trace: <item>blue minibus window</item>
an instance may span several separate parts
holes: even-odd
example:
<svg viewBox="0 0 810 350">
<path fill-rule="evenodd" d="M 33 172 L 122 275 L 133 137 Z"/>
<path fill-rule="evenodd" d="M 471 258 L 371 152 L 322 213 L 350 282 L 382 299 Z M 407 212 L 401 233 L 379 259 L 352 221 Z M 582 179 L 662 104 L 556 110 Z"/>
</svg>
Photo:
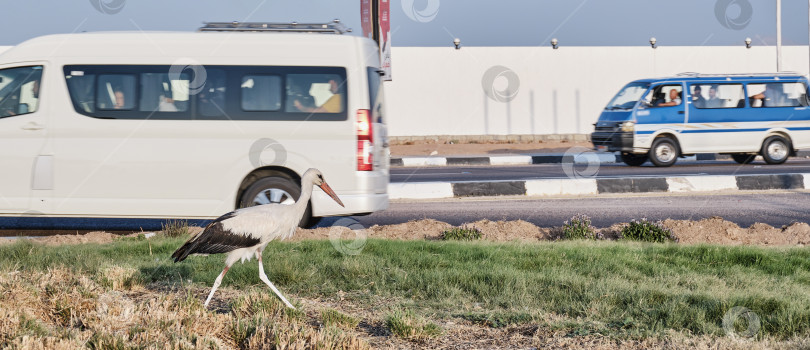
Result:
<svg viewBox="0 0 810 350">
<path fill-rule="evenodd" d="M 667 107 L 678 106 L 682 105 L 683 95 L 682 86 L 679 84 L 670 84 L 668 85 L 660 85 L 655 87 L 646 95 L 642 101 L 644 106 L 650 108 Z"/>
<path fill-rule="evenodd" d="M 705 84 L 691 84 L 690 87 L 691 96 L 693 105 L 697 108 L 702 109 L 743 108 L 745 105 L 743 84 L 719 84 L 707 83 Z"/>
<path fill-rule="evenodd" d="M 623 88 L 617 94 L 608 104 L 605 108 L 607 110 L 632 109 L 649 87 L 650 83 L 630 83 Z"/>
<path fill-rule="evenodd" d="M 775 82 L 774 83 L 748 84 L 748 96 L 752 107 L 796 107 L 807 106 L 807 88 L 803 82 Z"/>
</svg>

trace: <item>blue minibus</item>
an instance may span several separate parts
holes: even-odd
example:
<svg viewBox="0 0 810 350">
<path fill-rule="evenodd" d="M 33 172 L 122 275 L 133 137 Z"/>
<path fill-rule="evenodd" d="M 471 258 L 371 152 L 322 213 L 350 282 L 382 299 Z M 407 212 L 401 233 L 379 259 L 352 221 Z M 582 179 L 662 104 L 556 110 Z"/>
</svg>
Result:
<svg viewBox="0 0 810 350">
<path fill-rule="evenodd" d="M 808 100 L 808 78 L 795 73 L 757 74 L 713 74 L 683 73 L 673 77 L 636 80 L 624 86 L 605 108 L 595 125 L 591 138 L 596 151 L 620 152 L 622 161 L 631 166 L 640 166 L 648 160 L 656 166 L 671 166 L 681 157 L 702 153 L 730 154 L 737 163 L 747 164 L 760 154 L 767 164 L 782 164 L 798 149 L 810 147 L 810 110 Z"/>
</svg>

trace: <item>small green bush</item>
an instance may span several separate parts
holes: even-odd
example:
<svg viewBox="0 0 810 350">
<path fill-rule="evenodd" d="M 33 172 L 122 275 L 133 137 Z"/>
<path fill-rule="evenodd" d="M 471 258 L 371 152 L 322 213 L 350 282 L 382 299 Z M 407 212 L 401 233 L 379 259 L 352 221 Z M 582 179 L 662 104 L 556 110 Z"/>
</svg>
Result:
<svg viewBox="0 0 810 350">
<path fill-rule="evenodd" d="M 674 235 L 671 230 L 664 228 L 660 222 L 651 222 L 644 218 L 639 221 L 633 220 L 627 226 L 622 229 L 620 236 L 622 240 L 631 240 L 656 243 L 673 242 L 677 242 L 677 239 Z"/>
<path fill-rule="evenodd" d="M 482 236 L 482 232 L 474 226 L 471 227 L 463 226 L 461 227 L 455 227 L 451 229 L 447 230 L 442 233 L 442 240 L 479 240 Z"/>
<path fill-rule="evenodd" d="M 570 219 L 570 221 L 565 221 L 562 228 L 563 238 L 571 240 L 574 239 L 588 239 L 595 240 L 604 238 L 601 233 L 596 233 L 595 228 L 591 224 L 591 220 L 587 215 L 579 214 Z"/>
</svg>

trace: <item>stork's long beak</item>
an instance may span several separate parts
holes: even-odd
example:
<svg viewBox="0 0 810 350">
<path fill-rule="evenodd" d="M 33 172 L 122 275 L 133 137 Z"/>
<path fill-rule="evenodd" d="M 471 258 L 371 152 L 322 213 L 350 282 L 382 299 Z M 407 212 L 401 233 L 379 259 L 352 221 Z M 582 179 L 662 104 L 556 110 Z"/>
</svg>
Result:
<svg viewBox="0 0 810 350">
<path fill-rule="evenodd" d="M 323 182 L 319 187 L 334 200 L 342 207 L 346 207 L 345 206 L 336 194 L 326 182 Z"/>
</svg>

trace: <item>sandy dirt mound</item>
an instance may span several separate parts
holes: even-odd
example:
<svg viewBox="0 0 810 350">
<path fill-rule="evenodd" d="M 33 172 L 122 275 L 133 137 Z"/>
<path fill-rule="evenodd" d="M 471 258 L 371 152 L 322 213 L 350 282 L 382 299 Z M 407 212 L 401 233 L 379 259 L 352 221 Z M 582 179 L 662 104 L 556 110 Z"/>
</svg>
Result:
<svg viewBox="0 0 810 350">
<path fill-rule="evenodd" d="M 810 226 L 806 223 L 795 223 L 779 228 L 758 222 L 748 228 L 741 228 L 736 224 L 718 217 L 713 217 L 697 221 L 668 219 L 662 222 L 663 226 L 673 231 L 680 243 L 691 244 L 703 243 L 729 245 L 802 246 L 810 244 Z M 440 240 L 443 232 L 452 228 L 451 224 L 431 219 L 415 220 L 400 224 L 380 226 L 376 225 L 366 228 L 352 219 L 338 220 L 335 226 L 312 229 L 297 229 L 296 234 L 287 241 L 324 240 L 333 237 L 345 240 L 353 240 L 357 238 L 405 240 Z M 482 231 L 482 240 L 503 242 L 510 241 L 532 241 L 555 240 L 562 238 L 562 227 L 544 228 L 522 220 L 510 221 L 491 221 L 487 219 L 461 225 L 465 227 L 474 227 Z M 105 232 L 91 232 L 83 235 L 61 235 L 31 238 L 32 241 L 50 245 L 62 244 L 109 243 L 121 236 Z M 619 239 L 621 231 L 628 223 L 618 223 L 609 227 L 596 229 L 605 239 L 612 240 Z M 193 234 L 199 232 L 202 228 L 190 226 L 189 231 Z M 14 242 L 14 239 L 0 239 L 0 244 Z M 129 237 L 136 236 L 140 233 L 132 233 Z"/>
<path fill-rule="evenodd" d="M 756 223 L 747 228 L 741 228 L 736 224 L 718 217 L 714 217 L 698 221 L 682 220 L 664 220 L 663 225 L 672 230 L 681 243 L 693 244 L 698 243 L 706 243 L 732 245 L 805 245 L 810 243 L 810 225 L 803 223 L 796 223 L 780 228 L 775 228 L 769 225 L 761 223 Z"/>
<path fill-rule="evenodd" d="M 317 239 L 329 239 L 331 234 L 333 236 L 338 236 L 344 239 L 352 239 L 356 236 L 349 229 L 363 231 L 356 234 L 365 234 L 366 238 L 383 239 L 408 240 L 427 239 L 431 240 L 440 239 L 442 232 L 453 227 L 452 225 L 439 221 L 431 219 L 425 219 L 421 220 L 415 220 L 400 224 L 382 226 L 374 225 L 364 230 L 363 226 L 359 224 L 352 224 L 349 220 L 345 224 L 338 221 L 336 226 L 312 229 L 298 229 L 294 237 L 289 240 L 295 241 Z M 348 228 L 344 227 L 348 224 Z"/>
<path fill-rule="evenodd" d="M 482 231 L 483 239 L 493 241 L 510 241 L 514 240 L 527 241 L 546 240 L 552 238 L 551 229 L 545 228 L 541 228 L 531 223 L 522 220 L 512 221 L 492 221 L 484 219 L 473 223 L 465 224 L 468 227 L 474 227 Z"/>
</svg>

